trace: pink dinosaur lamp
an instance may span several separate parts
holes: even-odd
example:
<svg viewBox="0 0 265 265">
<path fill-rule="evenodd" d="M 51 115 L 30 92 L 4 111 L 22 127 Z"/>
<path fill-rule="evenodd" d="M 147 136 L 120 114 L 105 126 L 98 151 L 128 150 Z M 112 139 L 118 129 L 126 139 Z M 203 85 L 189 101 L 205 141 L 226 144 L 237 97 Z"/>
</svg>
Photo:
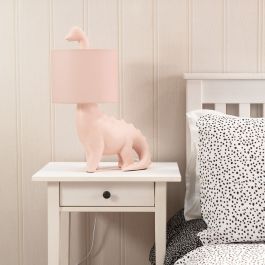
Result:
<svg viewBox="0 0 265 265">
<path fill-rule="evenodd" d="M 52 51 L 52 74 L 53 102 L 60 103 L 77 103 L 77 129 L 79 138 L 85 149 L 88 172 L 95 172 L 103 155 L 111 155 L 116 154 L 119 160 L 118 165 L 123 171 L 138 170 L 146 169 L 151 163 L 151 158 L 148 145 L 146 140 L 142 133 L 131 124 L 127 124 L 125 121 L 106 116 L 98 107 L 98 102 L 114 102 L 118 100 L 117 77 L 117 57 L 115 52 L 111 50 L 107 50 L 89 49 L 88 40 L 84 32 L 79 27 L 73 27 L 65 38 L 69 41 L 78 41 L 81 49 L 77 50 L 56 50 Z M 133 149 L 138 154 L 139 161 L 133 162 Z"/>
</svg>

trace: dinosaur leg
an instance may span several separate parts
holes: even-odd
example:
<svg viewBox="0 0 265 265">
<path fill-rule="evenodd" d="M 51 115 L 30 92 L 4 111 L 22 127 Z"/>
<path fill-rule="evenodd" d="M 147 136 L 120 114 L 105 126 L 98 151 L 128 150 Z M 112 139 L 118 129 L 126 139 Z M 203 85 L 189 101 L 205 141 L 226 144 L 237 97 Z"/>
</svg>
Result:
<svg viewBox="0 0 265 265">
<path fill-rule="evenodd" d="M 88 153 L 87 152 L 85 156 L 86 156 L 87 165 L 89 163 L 91 163 L 87 161 L 90 161 L 90 157 Z M 99 165 L 98 165 L 96 169 L 100 168 L 99 167 Z"/>
<path fill-rule="evenodd" d="M 92 149 L 91 148 L 89 154 L 87 156 L 87 172 L 88 172 L 92 173 L 96 171 L 98 167 L 98 165 L 102 157 L 104 148 L 103 149 L 103 145 L 104 144 L 100 145 L 96 148 Z"/>
<path fill-rule="evenodd" d="M 134 162 L 132 156 L 133 158 L 133 152 L 132 145 L 129 144 L 124 146 L 120 153 L 121 158 L 123 162 L 122 164 L 122 168 L 124 168 L 128 166 Z"/>
<path fill-rule="evenodd" d="M 118 167 L 121 168 L 122 168 L 123 164 L 123 162 L 122 158 L 120 154 L 118 154 Z"/>
</svg>

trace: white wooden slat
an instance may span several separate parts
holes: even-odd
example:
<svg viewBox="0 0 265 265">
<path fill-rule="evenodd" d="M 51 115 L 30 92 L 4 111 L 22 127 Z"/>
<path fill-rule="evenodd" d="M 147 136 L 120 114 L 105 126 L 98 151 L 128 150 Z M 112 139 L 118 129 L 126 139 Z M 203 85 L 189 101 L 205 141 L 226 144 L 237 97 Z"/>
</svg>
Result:
<svg viewBox="0 0 265 265">
<path fill-rule="evenodd" d="M 215 105 L 215 110 L 223 113 L 226 113 L 226 104 L 222 103 L 218 103 L 216 104 Z"/>
<path fill-rule="evenodd" d="M 250 104 L 239 104 L 239 116 L 242 117 L 250 117 Z"/>
<path fill-rule="evenodd" d="M 1 173 L 0 196 L 0 210 L 1 214 L 0 223 L 0 262 L 7 265 L 20 264 L 20 254 L 21 241 L 19 241 L 19 233 L 22 234 L 18 229 L 19 225 L 19 220 L 18 203 L 21 199 L 17 189 L 21 179 L 18 183 L 18 177 L 20 177 L 20 169 L 19 165 L 20 161 L 19 147 L 20 129 L 16 121 L 19 117 L 19 106 L 16 106 L 17 101 L 19 101 L 19 94 L 17 84 L 16 68 L 18 68 L 18 64 L 15 64 L 15 53 L 14 49 L 17 36 L 13 29 L 18 26 L 15 16 L 15 1 L 0 1 L 0 16 L 1 22 L 0 33 L 3 38 L 1 42 L 0 57 L 0 70 L 1 74 L 0 81 L 1 93 L 0 116 L 1 123 L 0 136 L 0 155 Z M 22 188 L 19 185 L 19 190 Z"/>
<path fill-rule="evenodd" d="M 59 263 L 60 257 L 59 253 L 60 245 L 60 222 L 59 201 L 59 183 L 57 182 L 51 182 L 53 183 L 48 183 L 48 202 L 47 206 L 48 210 L 48 223 L 47 221 L 48 227 L 48 262 L 45 264 L 52 265 L 58 265 Z"/>
<path fill-rule="evenodd" d="M 47 265 L 47 186 L 43 183 L 33 183 L 30 176 L 39 168 L 51 159 L 50 118 L 50 109 L 49 70 L 49 1 L 43 1 L 37 2 L 33 0 L 26 0 L 17 4 L 19 21 L 19 34 L 18 39 L 20 104 L 21 130 L 21 152 L 22 174 L 23 234 L 23 257 L 22 264 L 33 265 Z"/>
<path fill-rule="evenodd" d="M 61 219 L 60 222 L 60 265 L 69 265 L 70 257 L 70 248 L 69 250 L 70 244 L 70 212 L 61 212 L 60 215 Z"/>
<path fill-rule="evenodd" d="M 56 104 L 54 106 L 54 141 L 55 139 L 54 148 L 54 159 L 58 161 L 84 161 L 84 153 L 83 148 L 78 139 L 76 131 L 75 112 L 76 106 L 67 104 L 64 105 Z M 65 36 L 73 25 L 83 28 L 84 24 L 84 18 L 83 20 L 84 11 L 83 7 L 84 1 L 80 0 L 71 1 L 53 0 L 53 23 L 52 28 L 53 32 L 52 41 L 54 44 L 54 48 L 58 49 L 71 48 L 78 48 L 78 43 L 74 42 L 69 42 L 65 40 Z M 77 212 L 71 214 L 70 231 L 70 265 L 74 265 L 79 262 L 86 255 L 87 249 L 86 226 L 87 221 L 86 214 L 82 213 L 75 213 Z"/>
<path fill-rule="evenodd" d="M 192 27 L 191 26 L 192 36 L 192 71 L 210 72 L 214 71 L 218 72 L 223 71 L 223 4 L 223 0 L 193 0 L 191 10 L 191 18 L 190 22 Z"/>
<path fill-rule="evenodd" d="M 227 1 L 227 39 L 226 43 L 227 47 L 227 72 L 257 72 L 258 68 L 258 17 L 258 1 L 248 0 L 236 0 L 232 1 Z"/>
<path fill-rule="evenodd" d="M 167 225 L 166 227 L 167 215 L 167 183 L 156 183 L 155 186 L 155 237 L 156 259 L 156 264 L 159 265 L 163 265 L 164 263 L 166 251 L 166 233 Z"/>
<path fill-rule="evenodd" d="M 143 132 L 147 139 L 149 144 L 151 153 L 153 153 L 154 135 L 154 129 L 153 125 L 154 117 L 154 110 L 153 99 L 154 95 L 153 86 L 154 75 L 153 62 L 153 7 L 154 1 L 150 0 L 143 1 L 139 0 L 132 1 L 130 0 L 124 0 L 122 3 L 122 57 L 123 70 L 122 105 L 122 117 L 127 121 L 132 123 Z M 124 258 L 125 259 L 123 264 L 130 265 L 147 263 L 148 253 L 153 242 L 154 236 L 153 231 L 153 224 L 154 222 L 152 214 L 142 214 L 126 213 L 124 216 L 124 229 L 125 233 L 124 238 L 125 249 Z"/>
</svg>

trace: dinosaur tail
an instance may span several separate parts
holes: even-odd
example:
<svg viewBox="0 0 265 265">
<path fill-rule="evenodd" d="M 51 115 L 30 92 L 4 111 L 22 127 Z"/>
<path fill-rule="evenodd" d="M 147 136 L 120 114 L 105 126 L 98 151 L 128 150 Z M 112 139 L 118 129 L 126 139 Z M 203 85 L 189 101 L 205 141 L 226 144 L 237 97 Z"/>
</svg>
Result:
<svg viewBox="0 0 265 265">
<path fill-rule="evenodd" d="M 151 163 L 151 158 L 148 144 L 145 137 L 139 132 L 139 138 L 138 136 L 133 145 L 133 149 L 135 150 L 140 160 L 122 169 L 123 171 L 127 171 L 142 170 L 147 169 Z"/>
</svg>

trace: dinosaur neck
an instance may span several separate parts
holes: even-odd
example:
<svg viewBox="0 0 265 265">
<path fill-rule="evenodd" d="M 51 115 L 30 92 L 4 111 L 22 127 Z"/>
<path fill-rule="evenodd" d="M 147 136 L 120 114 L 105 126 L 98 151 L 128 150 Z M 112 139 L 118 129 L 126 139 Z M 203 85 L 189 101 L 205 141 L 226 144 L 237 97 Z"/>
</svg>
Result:
<svg viewBox="0 0 265 265">
<path fill-rule="evenodd" d="M 97 103 L 78 103 L 77 106 L 77 111 L 78 115 L 85 116 L 86 118 L 93 119 L 100 117 L 102 114 L 102 113 L 99 108 Z"/>
</svg>

